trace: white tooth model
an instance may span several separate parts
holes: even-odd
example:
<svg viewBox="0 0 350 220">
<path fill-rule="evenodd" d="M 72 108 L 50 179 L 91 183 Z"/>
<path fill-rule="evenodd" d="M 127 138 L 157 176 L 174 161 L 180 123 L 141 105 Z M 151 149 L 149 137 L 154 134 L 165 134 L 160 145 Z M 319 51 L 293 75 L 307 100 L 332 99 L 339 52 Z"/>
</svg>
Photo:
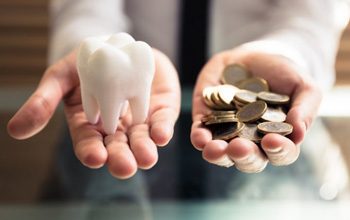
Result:
<svg viewBox="0 0 350 220">
<path fill-rule="evenodd" d="M 153 53 L 151 47 L 144 42 L 134 40 L 129 34 L 123 33 L 119 33 L 110 36 L 92 37 L 85 39 L 81 44 L 77 56 L 77 68 L 80 81 L 82 102 L 85 113 L 89 122 L 93 124 L 97 123 L 100 115 L 104 131 L 108 134 L 114 134 L 118 125 L 119 118 L 123 109 L 127 107 L 129 101 L 133 120 L 133 124 L 143 123 L 146 119 L 148 113 L 150 100 L 151 86 L 155 70 L 155 62 Z"/>
</svg>

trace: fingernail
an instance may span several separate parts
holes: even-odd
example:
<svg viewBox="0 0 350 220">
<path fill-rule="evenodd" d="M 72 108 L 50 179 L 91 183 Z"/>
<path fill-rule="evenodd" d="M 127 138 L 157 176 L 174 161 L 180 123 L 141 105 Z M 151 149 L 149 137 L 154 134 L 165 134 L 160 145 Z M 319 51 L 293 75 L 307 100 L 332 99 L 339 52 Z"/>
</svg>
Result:
<svg viewBox="0 0 350 220">
<path fill-rule="evenodd" d="M 237 165 L 239 164 L 236 165 L 237 169 L 243 172 L 248 173 L 258 173 L 264 170 L 266 167 L 268 163 L 268 161 L 269 160 L 265 159 L 260 160 L 258 159 L 254 161 L 254 163 L 241 164 Z"/>
<path fill-rule="evenodd" d="M 241 163 L 248 164 L 252 163 L 257 160 L 257 158 L 256 154 L 251 154 L 247 156 L 242 158 L 236 159 L 234 160 L 239 162 Z"/>
<path fill-rule="evenodd" d="M 228 168 L 229 167 L 233 166 L 234 164 L 234 162 L 226 155 L 222 156 L 216 163 L 216 165 Z"/>
<path fill-rule="evenodd" d="M 270 153 L 280 153 L 282 151 L 282 147 L 280 146 L 281 147 L 272 148 L 268 147 L 270 148 L 265 148 L 266 151 Z"/>
</svg>

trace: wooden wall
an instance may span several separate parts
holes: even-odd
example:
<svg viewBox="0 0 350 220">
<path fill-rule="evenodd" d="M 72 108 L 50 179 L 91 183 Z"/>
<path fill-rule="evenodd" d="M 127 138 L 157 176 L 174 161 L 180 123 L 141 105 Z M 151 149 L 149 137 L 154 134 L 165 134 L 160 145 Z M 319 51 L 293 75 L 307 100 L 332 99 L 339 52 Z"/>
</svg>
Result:
<svg viewBox="0 0 350 220">
<path fill-rule="evenodd" d="M 6 128 L 7 122 L 21 104 L 35 87 L 39 80 L 46 66 L 46 59 L 48 39 L 48 19 L 47 0 L 0 0 L 0 153 L 0 203 L 29 202 L 37 201 L 51 171 L 54 154 L 54 147 L 56 144 L 63 118 L 62 113 L 57 113 L 44 131 L 29 140 L 19 141 L 13 139 L 7 135 Z"/>
<path fill-rule="evenodd" d="M 38 79 L 44 70 L 46 65 L 46 57 L 48 38 L 48 19 L 47 0 L 0 0 L 0 68 L 1 74 L 0 79 L 1 85 L 10 85 L 7 83 L 33 83 Z"/>
<path fill-rule="evenodd" d="M 339 47 L 336 64 L 337 79 L 336 83 L 342 85 L 346 84 L 350 84 L 350 25 L 348 25 L 343 34 Z"/>
</svg>

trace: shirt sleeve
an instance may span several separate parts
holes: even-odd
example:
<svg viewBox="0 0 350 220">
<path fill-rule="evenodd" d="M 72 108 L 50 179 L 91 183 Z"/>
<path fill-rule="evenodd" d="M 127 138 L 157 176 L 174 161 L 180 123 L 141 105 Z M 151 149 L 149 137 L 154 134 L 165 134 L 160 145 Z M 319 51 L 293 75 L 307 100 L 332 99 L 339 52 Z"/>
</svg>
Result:
<svg viewBox="0 0 350 220">
<path fill-rule="evenodd" d="M 349 10 L 347 2 L 339 0 L 281 0 L 275 2 L 275 7 L 270 13 L 269 17 L 273 31 L 261 38 L 255 41 L 247 43 L 241 46 L 247 49 L 285 56 L 297 64 L 301 71 L 301 74 L 310 74 L 322 88 L 327 89 L 333 85 L 335 76 L 335 59 L 341 34 L 348 21 L 349 15 Z"/>
<path fill-rule="evenodd" d="M 81 40 L 89 36 L 104 35 L 122 31 L 127 31 L 128 27 L 128 20 L 124 13 L 124 2 L 121 0 L 100 0 L 96 1 L 88 0 L 51 0 L 49 5 L 51 24 L 49 49 L 48 54 L 48 61 L 50 64 L 58 60 L 77 46 Z"/>
</svg>

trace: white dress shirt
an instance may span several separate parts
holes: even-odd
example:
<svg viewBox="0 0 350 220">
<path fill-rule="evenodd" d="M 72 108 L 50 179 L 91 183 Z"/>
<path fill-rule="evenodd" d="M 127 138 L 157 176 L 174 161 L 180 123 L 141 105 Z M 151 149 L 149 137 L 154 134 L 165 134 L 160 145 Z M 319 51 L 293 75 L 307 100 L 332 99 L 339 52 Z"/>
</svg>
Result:
<svg viewBox="0 0 350 220">
<path fill-rule="evenodd" d="M 209 42 L 210 55 L 215 53 L 242 45 L 248 49 L 256 50 L 285 56 L 295 62 L 300 68 L 302 74 L 311 74 L 323 88 L 329 87 L 334 82 L 334 69 L 335 57 L 341 32 L 348 21 L 348 14 L 347 5 L 340 0 L 212 0 L 210 11 L 209 30 Z M 144 41 L 168 55 L 172 61 L 176 63 L 179 29 L 180 1 L 174 0 L 100 0 L 96 1 L 90 0 L 51 0 L 51 18 L 52 26 L 49 56 L 49 62 L 52 63 L 77 46 L 82 39 L 89 36 L 107 34 L 124 31 L 133 35 L 135 39 Z"/>
</svg>

